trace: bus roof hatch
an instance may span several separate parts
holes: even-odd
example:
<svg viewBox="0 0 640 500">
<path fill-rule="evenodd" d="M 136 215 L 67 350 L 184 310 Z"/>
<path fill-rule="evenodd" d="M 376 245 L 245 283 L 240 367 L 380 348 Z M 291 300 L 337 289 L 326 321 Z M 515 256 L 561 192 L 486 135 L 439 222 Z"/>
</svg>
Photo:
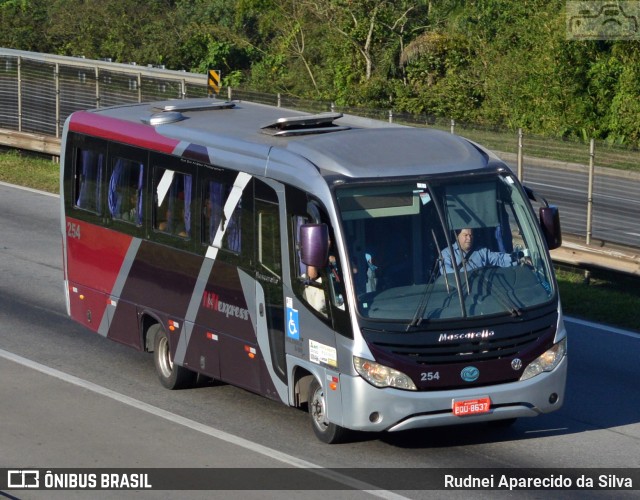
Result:
<svg viewBox="0 0 640 500">
<path fill-rule="evenodd" d="M 333 122 L 343 116 L 342 113 L 327 112 L 318 114 L 288 117 L 280 118 L 273 122 L 261 127 L 262 133 L 274 136 L 287 136 L 323 133 L 346 130 L 351 127 L 335 125 Z"/>
</svg>

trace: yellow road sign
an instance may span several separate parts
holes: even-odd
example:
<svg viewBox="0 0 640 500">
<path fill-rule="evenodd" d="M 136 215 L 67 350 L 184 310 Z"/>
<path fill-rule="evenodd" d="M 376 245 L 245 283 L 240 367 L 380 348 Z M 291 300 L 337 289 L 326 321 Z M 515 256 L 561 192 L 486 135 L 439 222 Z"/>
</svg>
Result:
<svg viewBox="0 0 640 500">
<path fill-rule="evenodd" d="M 208 72 L 208 88 L 210 94 L 215 92 L 217 95 L 220 91 L 220 71 L 209 69 Z"/>
</svg>

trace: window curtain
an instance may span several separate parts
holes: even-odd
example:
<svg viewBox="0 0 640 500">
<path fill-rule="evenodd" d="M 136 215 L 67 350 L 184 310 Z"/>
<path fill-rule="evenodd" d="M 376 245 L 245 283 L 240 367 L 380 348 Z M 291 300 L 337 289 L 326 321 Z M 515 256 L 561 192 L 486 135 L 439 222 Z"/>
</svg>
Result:
<svg viewBox="0 0 640 500">
<path fill-rule="evenodd" d="M 114 167 L 109 184 L 108 201 L 108 205 L 111 216 L 118 219 L 121 215 L 121 209 L 122 201 L 120 193 L 118 193 L 118 189 L 123 167 L 123 159 L 118 159 Z"/>
<path fill-rule="evenodd" d="M 142 213 L 143 197 L 144 175 L 144 166 L 141 162 L 139 165 L 139 171 L 137 187 L 137 196 L 136 217 L 135 221 L 137 225 L 141 225 L 143 212 Z"/>
<path fill-rule="evenodd" d="M 102 205 L 101 195 L 102 193 L 101 188 L 103 180 L 103 154 L 87 150 L 81 150 L 80 155 L 82 165 L 81 172 L 82 178 L 76 203 L 78 207 L 99 213 Z"/>
<path fill-rule="evenodd" d="M 192 235 L 191 234 L 191 210 L 192 188 L 192 177 L 189 175 L 184 175 L 184 222 L 185 230 L 188 236 Z"/>
<path fill-rule="evenodd" d="M 211 214 L 209 222 L 209 245 L 213 244 L 218 228 L 222 227 L 225 232 L 226 242 L 225 248 L 237 253 L 241 252 L 241 200 L 235 208 L 230 219 L 227 222 L 224 218 L 224 206 L 230 191 L 230 187 L 224 184 L 210 180 L 209 185 L 209 196 L 208 200 L 211 210 Z"/>
<path fill-rule="evenodd" d="M 209 245 L 213 244 L 214 239 L 223 217 L 223 184 L 211 181 L 209 183 L 209 198 L 208 200 L 210 208 L 209 231 Z"/>
<path fill-rule="evenodd" d="M 227 226 L 226 234 L 227 238 L 227 245 L 228 249 L 239 254 L 241 250 L 241 221 L 242 199 L 240 199 L 232 214 Z"/>
</svg>

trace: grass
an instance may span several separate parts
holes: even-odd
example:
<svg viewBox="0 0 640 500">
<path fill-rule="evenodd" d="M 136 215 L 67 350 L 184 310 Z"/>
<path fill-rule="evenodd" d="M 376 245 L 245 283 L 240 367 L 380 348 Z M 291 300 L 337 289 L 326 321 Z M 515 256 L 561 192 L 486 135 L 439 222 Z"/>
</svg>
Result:
<svg viewBox="0 0 640 500">
<path fill-rule="evenodd" d="M 53 193 L 59 193 L 59 164 L 48 159 L 28 155 L 24 155 L 15 151 L 0 152 L 0 181 L 29 187 Z"/>
<path fill-rule="evenodd" d="M 580 318 L 640 332 L 640 292 L 637 279 L 606 272 L 591 272 L 590 279 L 586 283 L 584 271 L 569 268 L 556 266 L 556 272 L 560 290 L 563 310 L 566 314 Z"/>
<path fill-rule="evenodd" d="M 637 279 L 616 275 L 612 273 L 593 273 L 589 283 L 585 282 L 584 271 L 564 267 L 557 267 L 557 276 L 561 295 L 563 310 L 567 315 L 628 329 L 640 331 L 640 291 Z M 0 181 L 21 185 L 54 193 L 59 193 L 59 165 L 51 160 L 24 155 L 14 152 L 0 152 Z"/>
</svg>

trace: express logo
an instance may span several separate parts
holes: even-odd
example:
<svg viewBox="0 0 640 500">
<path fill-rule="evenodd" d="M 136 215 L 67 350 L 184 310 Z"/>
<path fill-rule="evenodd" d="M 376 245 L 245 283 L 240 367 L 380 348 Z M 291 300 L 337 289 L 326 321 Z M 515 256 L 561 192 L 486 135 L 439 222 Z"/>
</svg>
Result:
<svg viewBox="0 0 640 500">
<path fill-rule="evenodd" d="M 204 308 L 219 312 L 226 315 L 226 317 L 235 317 L 244 320 L 249 320 L 249 312 L 247 309 L 224 302 L 220 299 L 218 295 L 212 292 L 205 291 L 203 295 L 202 304 Z"/>
<path fill-rule="evenodd" d="M 462 379 L 467 382 L 471 382 L 476 381 L 479 377 L 480 372 L 478 371 L 480 370 L 473 366 L 468 366 L 463 369 L 460 374 Z"/>
</svg>

